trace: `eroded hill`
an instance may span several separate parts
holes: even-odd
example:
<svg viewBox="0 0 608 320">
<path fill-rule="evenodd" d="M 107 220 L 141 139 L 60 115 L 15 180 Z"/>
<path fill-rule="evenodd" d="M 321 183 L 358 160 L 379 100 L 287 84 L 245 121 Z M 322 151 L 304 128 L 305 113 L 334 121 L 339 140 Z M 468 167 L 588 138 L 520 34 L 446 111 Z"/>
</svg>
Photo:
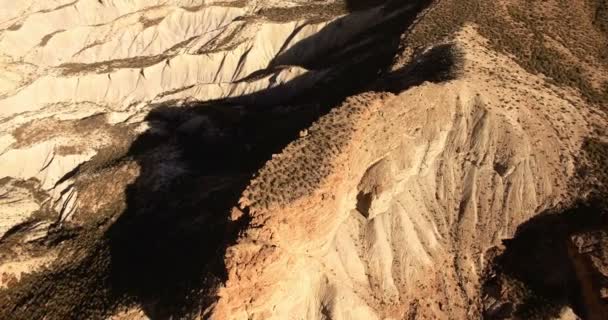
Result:
<svg viewBox="0 0 608 320">
<path fill-rule="evenodd" d="M 316 319 L 492 319 L 563 318 L 604 319 L 608 314 L 607 227 L 606 187 L 608 178 L 606 7 L 602 1 L 578 1 L 574 6 L 564 1 L 295 1 L 75 1 L 0 3 L 0 23 L 0 97 L 0 318 L 23 319 L 107 318 Z"/>
</svg>

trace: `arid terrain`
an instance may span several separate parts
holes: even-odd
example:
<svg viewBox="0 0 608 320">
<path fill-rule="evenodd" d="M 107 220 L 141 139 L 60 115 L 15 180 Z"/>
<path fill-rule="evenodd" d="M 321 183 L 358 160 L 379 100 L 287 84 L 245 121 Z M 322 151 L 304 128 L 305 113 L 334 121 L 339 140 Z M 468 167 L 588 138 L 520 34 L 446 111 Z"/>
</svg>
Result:
<svg viewBox="0 0 608 320">
<path fill-rule="evenodd" d="M 608 319 L 608 1 L 602 0 L 219 0 L 0 0 L 0 319 L 211 319 L 215 320 L 310 319 Z"/>
</svg>

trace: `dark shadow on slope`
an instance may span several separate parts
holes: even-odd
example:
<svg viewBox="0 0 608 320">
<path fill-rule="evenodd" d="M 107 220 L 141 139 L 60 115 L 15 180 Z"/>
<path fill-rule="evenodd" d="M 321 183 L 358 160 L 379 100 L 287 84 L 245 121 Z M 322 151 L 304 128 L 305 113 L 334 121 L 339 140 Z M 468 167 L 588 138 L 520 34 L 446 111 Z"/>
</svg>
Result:
<svg viewBox="0 0 608 320">
<path fill-rule="evenodd" d="M 225 248 L 233 242 L 239 231 L 247 222 L 247 215 L 243 214 L 239 219 L 229 220 L 231 214 L 241 215 L 236 206 L 240 195 L 251 177 L 271 155 L 295 138 L 297 132 L 318 117 L 316 110 L 307 106 L 273 106 L 262 110 L 248 106 L 222 105 L 218 102 L 211 105 L 196 105 L 188 107 L 155 109 L 147 118 L 156 127 L 140 137 L 133 146 L 132 154 L 141 166 L 140 176 L 127 190 L 128 208 L 111 227 L 107 234 L 111 252 L 111 280 L 113 289 L 120 294 L 132 297 L 145 308 L 147 315 L 155 319 L 165 319 L 171 317 L 187 317 L 193 313 L 200 314 L 206 298 L 213 293 L 215 285 L 225 279 L 223 260 Z M 161 182 L 164 176 L 168 183 Z"/>
<path fill-rule="evenodd" d="M 456 79 L 462 66 L 463 55 L 461 51 L 452 44 L 443 44 L 431 48 L 420 54 L 408 65 L 402 68 L 389 73 L 380 79 L 372 88 L 377 88 L 380 90 L 391 92 L 397 94 L 414 86 L 418 86 L 425 82 L 440 83 Z"/>
<path fill-rule="evenodd" d="M 345 0 L 346 6 L 349 11 L 357 11 L 364 10 L 378 6 L 379 6 L 389 1 L 387 0 Z M 407 0 L 403 0 L 404 3 Z"/>
<path fill-rule="evenodd" d="M 311 70 L 339 66 L 356 56 L 377 55 L 384 53 L 390 55 L 395 53 L 395 49 L 399 46 L 400 38 L 404 31 L 411 26 L 418 14 L 430 6 L 434 0 L 418 0 L 412 1 L 390 0 L 383 6 L 360 12 L 356 12 L 336 20 L 324 27 L 322 31 L 300 41 L 281 53 L 271 62 L 269 66 L 290 65 L 296 65 Z M 384 17 L 382 20 L 377 17 Z"/>
<path fill-rule="evenodd" d="M 486 306 L 484 312 L 484 319 L 506 319 L 514 317 L 518 319 L 538 318 L 539 319 L 558 318 L 563 306 L 569 306 L 581 319 L 608 319 L 608 302 L 601 294 L 601 287 L 608 287 L 608 278 L 599 271 L 590 260 L 590 255 L 594 254 L 593 248 L 580 248 L 576 243 L 591 242 L 608 243 L 608 214 L 604 201 L 595 200 L 587 203 L 579 203 L 569 209 L 559 212 L 544 212 L 518 227 L 514 239 L 504 240 L 505 250 L 493 260 L 493 276 L 484 284 L 483 295 L 491 298 L 494 302 Z"/>
<path fill-rule="evenodd" d="M 350 40 L 300 60 L 289 49 L 280 58 L 292 64 L 312 69 L 311 73 L 261 92 L 217 101 L 158 106 L 145 118 L 150 128 L 134 142 L 124 160 L 134 160 L 140 167 L 139 177 L 126 190 L 126 208 L 108 228 L 102 224 L 70 233 L 83 257 L 78 264 L 34 276 L 18 289 L 18 296 L 8 294 L 0 306 L 0 315 L 10 315 L 14 319 L 65 318 L 102 318 L 119 305 L 140 305 L 151 319 L 188 318 L 201 313 L 213 302 L 216 286 L 226 279 L 223 257 L 226 249 L 236 238 L 248 221 L 248 214 L 235 208 L 239 197 L 252 176 L 272 156 L 298 137 L 298 133 L 347 97 L 368 90 L 390 91 L 405 90 L 408 86 L 425 80 L 444 79 L 430 72 L 417 74 L 417 81 L 409 81 L 403 78 L 412 76 L 412 71 L 388 74 L 388 69 L 399 47 L 399 39 L 419 11 L 432 2 L 425 0 L 396 13 L 392 18 L 358 34 Z M 336 36 L 334 28 L 325 28 L 316 36 L 319 42 L 327 31 Z M 431 59 L 423 66 L 411 70 L 432 69 L 436 62 Z M 309 37 L 305 48 L 315 48 Z M 385 79 L 381 85 L 375 85 L 380 77 Z M 297 43 L 293 48 L 303 48 Z"/>
</svg>

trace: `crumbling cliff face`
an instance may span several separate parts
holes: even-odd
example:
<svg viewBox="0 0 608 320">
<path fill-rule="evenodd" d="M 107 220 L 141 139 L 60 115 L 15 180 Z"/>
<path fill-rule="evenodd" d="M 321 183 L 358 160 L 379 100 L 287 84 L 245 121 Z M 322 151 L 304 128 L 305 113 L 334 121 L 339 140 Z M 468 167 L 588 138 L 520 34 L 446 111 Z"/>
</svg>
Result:
<svg viewBox="0 0 608 320">
<path fill-rule="evenodd" d="M 0 200 L 0 318 L 31 319 L 95 318 L 326 319 L 438 319 L 560 317 L 603 318 L 607 311 L 606 208 L 607 123 L 601 95 L 602 72 L 590 77 L 599 87 L 572 87 L 539 72 L 488 38 L 487 20 L 455 22 L 440 39 L 418 43 L 437 14 L 449 10 L 454 1 L 338 1 L 332 2 L 276 1 L 78 1 L 0 3 L 0 24 Z M 587 72 L 595 62 L 593 54 L 583 69 Z"/>
</svg>

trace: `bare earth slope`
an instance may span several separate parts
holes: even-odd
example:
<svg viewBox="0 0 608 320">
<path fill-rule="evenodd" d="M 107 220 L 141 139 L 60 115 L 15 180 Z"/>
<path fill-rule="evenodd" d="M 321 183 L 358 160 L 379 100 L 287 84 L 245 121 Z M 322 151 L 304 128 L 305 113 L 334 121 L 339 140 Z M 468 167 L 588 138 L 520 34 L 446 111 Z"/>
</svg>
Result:
<svg viewBox="0 0 608 320">
<path fill-rule="evenodd" d="M 0 245 L 0 318 L 10 319 L 166 319 L 170 318 L 237 319 L 606 319 L 608 315 L 608 87 L 606 7 L 601 1 L 581 1 L 570 7 L 565 1 L 418 1 L 182 0 L 160 1 L 0 1 Z"/>
<path fill-rule="evenodd" d="M 441 84 L 424 84 L 397 95 L 368 93 L 352 97 L 310 128 L 306 134 L 266 164 L 244 193 L 241 203 L 251 214 L 250 228 L 226 254 L 229 277 L 216 309 L 216 318 L 266 318 L 401 319 L 413 315 L 423 318 L 473 318 L 480 317 L 481 283 L 487 251 L 513 235 L 518 225 L 539 213 L 570 199 L 568 185 L 574 174 L 575 156 L 589 130 L 588 115 L 578 107 L 579 102 L 560 99 L 561 89 L 543 85 L 543 78 L 528 74 L 507 57 L 489 52 L 473 27 L 466 27 L 456 36 L 455 45 L 464 52 L 462 71 L 458 79 Z"/>
</svg>

